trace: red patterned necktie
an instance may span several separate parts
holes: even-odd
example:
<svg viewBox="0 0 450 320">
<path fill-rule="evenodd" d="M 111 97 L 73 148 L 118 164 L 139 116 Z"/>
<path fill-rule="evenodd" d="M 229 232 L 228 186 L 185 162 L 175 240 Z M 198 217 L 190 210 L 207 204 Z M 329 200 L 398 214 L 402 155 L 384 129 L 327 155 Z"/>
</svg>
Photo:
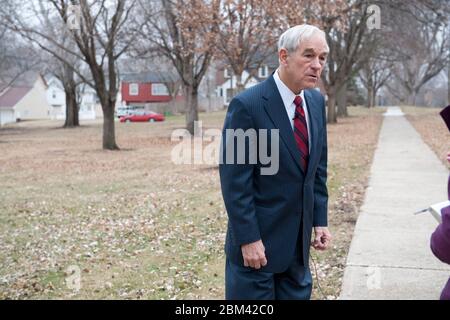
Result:
<svg viewBox="0 0 450 320">
<path fill-rule="evenodd" d="M 296 107 L 295 111 L 294 126 L 294 135 L 301 155 L 300 162 L 301 166 L 306 173 L 307 169 L 309 152 L 308 145 L 308 132 L 306 119 L 304 110 L 302 105 L 303 103 L 301 96 L 295 96 L 294 103 Z"/>
</svg>

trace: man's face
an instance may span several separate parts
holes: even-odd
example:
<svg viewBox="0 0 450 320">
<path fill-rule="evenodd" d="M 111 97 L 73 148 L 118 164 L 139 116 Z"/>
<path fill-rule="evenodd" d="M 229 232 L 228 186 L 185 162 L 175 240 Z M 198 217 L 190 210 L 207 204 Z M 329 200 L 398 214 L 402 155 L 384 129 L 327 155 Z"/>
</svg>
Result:
<svg viewBox="0 0 450 320">
<path fill-rule="evenodd" d="M 295 52 L 288 52 L 284 49 L 281 49 L 279 53 L 282 67 L 284 67 L 287 80 L 296 91 L 313 88 L 317 86 L 321 73 L 325 65 L 328 51 L 325 39 L 319 35 L 314 35 L 309 38 L 302 40 L 300 45 Z"/>
</svg>

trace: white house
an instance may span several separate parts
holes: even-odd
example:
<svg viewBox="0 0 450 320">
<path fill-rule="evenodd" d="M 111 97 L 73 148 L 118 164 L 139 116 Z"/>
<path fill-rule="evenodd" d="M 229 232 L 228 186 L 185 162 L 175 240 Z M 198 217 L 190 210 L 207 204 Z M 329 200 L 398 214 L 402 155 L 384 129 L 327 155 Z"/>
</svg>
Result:
<svg viewBox="0 0 450 320">
<path fill-rule="evenodd" d="M 46 76 L 46 79 L 48 87 L 46 93 L 47 100 L 51 107 L 50 115 L 51 119 L 65 120 L 65 95 L 64 90 L 60 81 L 56 77 L 52 76 Z"/>
<path fill-rule="evenodd" d="M 79 94 L 78 101 L 80 109 L 79 112 L 79 120 L 91 120 L 103 117 L 103 112 L 98 98 L 95 89 L 86 84 L 80 84 L 77 90 L 77 94 Z M 66 112 L 65 93 L 61 81 L 53 75 L 48 75 L 47 78 L 48 87 L 47 94 L 47 99 L 52 108 L 51 113 L 51 119 L 65 120 Z M 119 88 L 116 105 L 116 110 L 121 104 L 122 99 L 121 96 L 121 91 Z"/>
<path fill-rule="evenodd" d="M 2 126 L 5 124 L 10 123 L 15 121 L 14 116 L 14 111 L 10 108 L 6 108 L 0 107 L 0 126 Z"/>
<path fill-rule="evenodd" d="M 103 113 L 99 102 L 97 98 L 97 95 L 95 90 L 89 86 L 85 84 L 81 84 L 79 91 L 80 96 L 79 99 L 79 119 L 82 120 L 94 119 L 98 118 L 103 117 Z"/>
<path fill-rule="evenodd" d="M 50 115 L 50 106 L 47 101 L 46 96 L 47 85 L 41 74 L 29 72 L 11 85 L 5 88 L 0 94 L 0 125 L 2 125 L 20 120 L 43 119 L 48 119 Z"/>
<path fill-rule="evenodd" d="M 245 90 L 267 79 L 278 66 L 278 58 L 276 54 L 274 54 L 264 59 L 264 63 L 253 64 L 248 70 L 244 70 L 242 76 L 242 83 L 245 83 Z M 217 68 L 216 81 L 217 85 L 216 92 L 217 96 L 223 100 L 223 105 L 227 106 L 236 93 L 237 85 L 236 76 L 232 72 L 231 68 L 228 68 L 224 62 L 222 65 Z"/>
<path fill-rule="evenodd" d="M 222 98 L 223 102 L 223 105 L 228 105 L 231 100 L 233 96 L 233 91 L 235 91 L 237 87 L 236 84 L 237 80 L 235 75 L 230 76 L 228 69 L 224 69 L 223 72 L 224 82 L 217 86 L 216 92 L 217 96 Z M 252 76 L 245 70 L 242 75 L 242 83 L 248 82 L 245 85 L 245 89 L 249 88 L 259 83 L 258 79 Z M 250 76 L 250 78 L 247 82 L 247 80 Z"/>
</svg>

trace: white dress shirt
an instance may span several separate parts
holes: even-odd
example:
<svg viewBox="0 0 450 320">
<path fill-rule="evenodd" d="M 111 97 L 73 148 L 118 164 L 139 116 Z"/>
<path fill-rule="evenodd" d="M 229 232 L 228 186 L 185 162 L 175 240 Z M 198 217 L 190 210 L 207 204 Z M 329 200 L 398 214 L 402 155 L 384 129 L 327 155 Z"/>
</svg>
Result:
<svg viewBox="0 0 450 320">
<path fill-rule="evenodd" d="M 283 82 L 280 78 L 278 74 L 278 68 L 273 76 L 279 92 L 283 101 L 287 114 L 291 124 L 292 130 L 294 130 L 294 121 L 295 111 L 296 107 L 294 103 L 294 100 L 296 96 Z M 303 89 L 299 95 L 302 99 L 303 103 L 302 105 L 304 110 L 308 133 L 308 142 L 309 152 L 311 149 L 311 140 L 309 120 L 308 113 L 308 109 L 304 95 L 304 91 Z"/>
</svg>

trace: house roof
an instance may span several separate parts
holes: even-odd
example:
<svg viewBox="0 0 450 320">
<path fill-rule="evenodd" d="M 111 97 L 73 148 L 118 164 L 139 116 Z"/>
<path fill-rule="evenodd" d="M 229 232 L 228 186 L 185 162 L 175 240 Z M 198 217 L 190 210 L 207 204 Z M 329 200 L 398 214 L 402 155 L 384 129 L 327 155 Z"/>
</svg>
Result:
<svg viewBox="0 0 450 320">
<path fill-rule="evenodd" d="M 46 80 L 41 75 L 39 72 L 31 70 L 21 73 L 17 76 L 12 76 L 6 77 L 2 80 L 6 83 L 10 83 L 10 86 L 15 87 L 33 87 L 37 80 L 39 76 L 44 82 L 44 84 L 46 84 Z"/>
<path fill-rule="evenodd" d="M 11 108 L 15 106 L 32 88 L 32 87 L 27 86 L 23 86 L 17 87 L 19 86 L 15 87 L 10 87 L 0 94 L 0 108 Z"/>
<path fill-rule="evenodd" d="M 125 82 L 130 82 L 151 83 L 172 83 L 178 80 L 180 78 L 173 73 L 167 72 L 145 71 L 147 72 L 133 73 L 127 73 L 121 75 L 121 80 Z"/>
<path fill-rule="evenodd" d="M 252 58 L 252 62 L 249 64 L 249 68 L 246 69 L 247 72 L 252 73 L 249 71 L 256 71 L 257 67 L 261 67 L 266 66 L 269 68 L 269 72 L 275 70 L 279 65 L 278 53 L 275 51 L 270 54 L 267 53 L 264 57 L 262 53 L 256 52 Z M 224 60 L 218 60 L 217 63 L 217 69 L 222 70 L 228 67 L 228 63 Z M 268 77 L 259 77 L 258 71 L 256 74 L 251 75 L 255 80 L 259 82 L 263 81 Z M 220 87 L 222 85 L 229 80 L 225 78 L 219 79 L 216 84 Z"/>
<path fill-rule="evenodd" d="M 274 69 L 278 67 L 279 63 L 278 55 L 277 51 L 274 51 L 270 53 L 265 53 L 265 55 L 259 52 L 257 52 L 253 55 L 252 59 L 249 64 L 249 69 L 253 69 L 259 66 L 262 66 L 267 65 L 269 68 Z M 224 59 L 216 61 L 218 70 L 219 69 L 223 69 L 229 66 L 229 63 Z"/>
<path fill-rule="evenodd" d="M 12 83 L 2 91 L 0 91 L 0 108 L 13 108 L 28 92 L 32 90 L 38 78 L 42 79 L 45 86 L 47 86 L 46 82 L 39 72 L 33 70 L 29 70 L 18 75 L 16 79 L 5 79 L 7 80 L 11 80 Z"/>
<path fill-rule="evenodd" d="M 50 74 L 48 74 L 43 77 L 47 85 L 47 87 L 51 87 L 52 85 L 62 90 L 64 90 L 64 88 L 60 80 L 56 77 Z"/>
<path fill-rule="evenodd" d="M 261 54 L 257 52 L 253 58 L 253 62 L 250 64 L 250 68 L 254 68 L 258 66 L 259 64 L 263 65 L 267 65 L 270 68 L 277 68 L 279 64 L 279 60 L 277 52 L 276 51 L 269 54 L 265 56 L 265 57 Z"/>
</svg>

